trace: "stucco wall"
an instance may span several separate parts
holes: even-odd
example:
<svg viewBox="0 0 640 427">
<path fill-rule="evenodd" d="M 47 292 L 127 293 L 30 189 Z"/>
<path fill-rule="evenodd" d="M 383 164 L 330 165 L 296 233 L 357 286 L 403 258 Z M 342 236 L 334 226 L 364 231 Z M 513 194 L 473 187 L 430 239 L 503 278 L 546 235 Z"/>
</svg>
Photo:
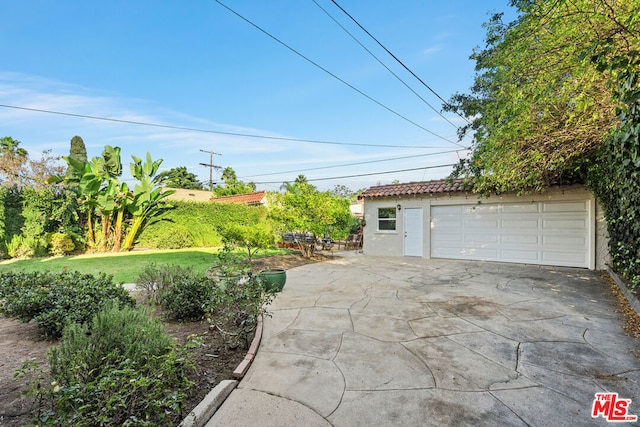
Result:
<svg viewBox="0 0 640 427">
<path fill-rule="evenodd" d="M 452 204 L 473 203 L 489 204 L 494 203 L 554 201 L 590 200 L 595 211 L 593 218 L 595 231 L 595 269 L 604 269 L 608 260 L 608 239 L 606 231 L 606 224 L 603 217 L 602 210 L 595 202 L 592 194 L 584 186 L 576 185 L 575 186 L 555 187 L 542 194 L 518 196 L 513 194 L 480 198 L 476 195 L 471 193 L 460 193 L 382 198 L 366 198 L 364 205 L 364 215 L 365 219 L 363 253 L 368 255 L 379 256 L 403 256 L 403 233 L 404 227 L 402 210 L 409 208 L 422 208 L 424 237 L 423 242 L 423 257 L 428 258 L 431 252 L 430 243 L 430 214 L 431 206 Z M 379 208 L 392 207 L 396 208 L 396 231 L 377 231 L 377 212 Z"/>
<path fill-rule="evenodd" d="M 607 230 L 607 224 L 604 216 L 604 212 L 600 205 L 596 202 L 596 269 L 601 270 L 606 269 L 607 265 L 610 261 L 609 250 L 608 252 L 609 236 Z"/>
</svg>

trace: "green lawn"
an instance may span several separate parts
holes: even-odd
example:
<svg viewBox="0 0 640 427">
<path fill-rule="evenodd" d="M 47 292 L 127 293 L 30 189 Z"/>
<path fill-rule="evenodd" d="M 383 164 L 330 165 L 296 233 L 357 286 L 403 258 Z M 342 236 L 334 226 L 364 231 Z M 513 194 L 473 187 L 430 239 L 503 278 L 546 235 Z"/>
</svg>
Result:
<svg viewBox="0 0 640 427">
<path fill-rule="evenodd" d="M 115 282 L 134 283 L 138 275 L 146 265 L 151 263 L 162 264 L 178 264 L 184 267 L 192 267 L 196 273 L 204 275 L 206 269 L 212 265 L 214 260 L 212 255 L 218 252 L 219 248 L 193 248 L 177 250 L 160 250 L 107 254 L 99 254 L 43 258 L 23 260 L 9 260 L 0 262 L 0 272 L 11 271 L 39 272 L 44 271 L 61 272 L 65 270 L 95 275 L 101 272 L 113 275 Z M 271 255 L 287 252 L 282 250 L 274 250 L 266 252 L 262 251 L 260 255 Z"/>
</svg>

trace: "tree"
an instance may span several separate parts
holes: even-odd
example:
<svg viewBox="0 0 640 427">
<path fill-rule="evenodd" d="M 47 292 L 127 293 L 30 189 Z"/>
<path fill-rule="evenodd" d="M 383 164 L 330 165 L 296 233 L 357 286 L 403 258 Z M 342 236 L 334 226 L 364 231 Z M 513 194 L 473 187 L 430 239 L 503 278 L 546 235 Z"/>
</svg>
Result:
<svg viewBox="0 0 640 427">
<path fill-rule="evenodd" d="M 461 134 L 475 133 L 472 157 L 461 164 L 453 176 L 464 176 L 473 181 L 475 191 L 490 192 L 543 190 L 547 186 L 583 178 L 604 209 L 609 231 L 609 250 L 614 268 L 628 279 L 632 287 L 640 285 L 640 137 L 640 0 L 575 0 L 569 1 L 513 0 L 511 4 L 518 9 L 519 18 L 508 25 L 502 24 L 501 15 L 495 15 L 487 25 L 487 46 L 474 53 L 477 73 L 471 94 L 454 96 L 445 108 L 473 118 L 469 125 L 461 129 Z"/>
<path fill-rule="evenodd" d="M 132 176 L 139 181 L 134 188 L 133 195 L 133 200 L 126 206 L 133 217 L 131 225 L 123 244 L 122 250 L 130 250 L 133 246 L 134 240 L 145 224 L 159 214 L 164 209 L 170 207 L 162 201 L 176 191 L 164 191 L 160 186 L 160 180 L 157 174 L 158 169 L 163 159 L 153 161 L 150 153 L 147 153 L 145 162 L 136 156 L 132 156 L 134 162 L 130 166 Z"/>
<path fill-rule="evenodd" d="M 217 197 L 227 196 L 239 194 L 246 194 L 255 192 L 256 186 L 254 182 L 245 183 L 237 179 L 235 171 L 231 167 L 227 167 L 223 170 L 222 177 L 225 185 L 216 187 L 212 190 Z"/>
<path fill-rule="evenodd" d="M 120 148 L 107 145 L 104 149 L 101 157 L 95 157 L 86 162 L 67 156 L 62 156 L 68 165 L 74 171 L 63 176 L 52 177 L 49 182 L 64 182 L 68 188 L 73 188 L 77 193 L 79 201 L 87 217 L 86 222 L 87 229 L 86 242 L 89 248 L 93 250 L 104 251 L 113 247 L 111 220 L 114 210 L 122 212 L 128 191 L 125 185 L 121 186 L 118 180 L 122 170 L 120 158 Z"/>
<path fill-rule="evenodd" d="M 350 188 L 346 186 L 341 184 L 338 184 L 334 186 L 335 187 L 331 190 L 331 194 L 337 197 L 343 198 L 351 201 L 353 200 L 356 193 L 353 192 Z"/>
<path fill-rule="evenodd" d="M 274 243 L 274 236 L 270 221 L 265 220 L 264 209 L 254 206 L 239 205 L 233 220 L 219 227 L 219 231 L 222 237 L 225 246 L 231 246 L 241 248 L 247 251 L 247 260 L 250 264 L 252 259 L 258 251 L 266 249 Z"/>
<path fill-rule="evenodd" d="M 52 150 L 49 149 L 42 152 L 40 159 L 35 160 L 30 158 L 28 160 L 28 169 L 25 173 L 24 181 L 26 186 L 38 189 L 43 189 L 49 186 L 47 182 L 50 177 L 60 175 L 64 170 L 64 166 L 60 163 L 61 157 L 52 155 Z"/>
<path fill-rule="evenodd" d="M 602 70 L 608 70 L 616 76 L 613 88 L 614 99 L 619 101 L 617 112 L 620 124 L 604 143 L 587 174 L 587 183 L 598 199 L 604 210 L 608 226 L 609 242 L 609 251 L 613 268 L 628 280 L 631 289 L 640 287 L 640 53 L 622 54 L 614 45 L 605 43 L 595 52 L 594 59 Z"/>
<path fill-rule="evenodd" d="M 273 220 L 280 233 L 291 232 L 304 234 L 311 233 L 317 236 L 322 236 L 332 234 L 336 237 L 347 236 L 351 223 L 351 217 L 349 207 L 349 201 L 343 198 L 336 197 L 329 192 L 320 192 L 313 185 L 306 183 L 294 183 L 285 193 L 275 193 L 270 196 L 269 205 L 269 217 Z M 310 258 L 313 254 L 313 245 L 307 242 L 302 245 L 303 256 Z"/>
<path fill-rule="evenodd" d="M 160 182 L 171 188 L 190 189 L 203 190 L 203 184 L 198 180 L 196 175 L 188 171 L 185 166 L 178 166 L 180 167 L 173 168 L 167 171 L 164 171 L 158 174 Z"/>
<path fill-rule="evenodd" d="M 22 182 L 21 182 L 23 167 L 27 161 L 28 157 L 28 152 L 23 148 L 19 147 L 20 141 L 14 139 L 11 137 L 7 136 L 0 139 L 0 183 L 9 187 L 20 186 Z"/>
<path fill-rule="evenodd" d="M 618 122 L 615 113 L 616 103 L 611 99 L 611 73 L 599 71 L 590 56 L 594 48 L 610 39 L 618 53 L 630 52 L 639 49 L 638 24 L 638 0 L 590 0 L 556 1 L 511 0 L 519 14 L 518 19 L 505 26 L 499 13 L 487 23 L 486 47 L 474 52 L 471 57 L 476 63 L 476 78 L 470 94 L 455 94 L 445 108 L 471 118 L 471 123 L 460 130 L 461 136 L 473 133 L 473 155 L 461 163 L 454 175 L 472 178 L 477 192 L 528 191 L 542 191 L 547 185 L 569 181 L 584 173 L 586 164 Z"/>
<path fill-rule="evenodd" d="M 301 174 L 296 177 L 296 178 L 293 183 L 289 182 L 284 182 L 280 187 L 280 189 L 286 191 L 284 192 L 296 191 L 303 185 L 309 184 L 307 179 L 305 175 Z"/>
<path fill-rule="evenodd" d="M 86 147 L 82 138 L 76 135 L 71 139 L 70 144 L 70 150 L 69 157 L 74 160 L 81 163 L 87 163 L 88 160 L 87 155 Z M 67 177 L 71 174 L 77 173 L 75 168 L 68 166 L 66 172 Z M 70 178 L 70 182 L 76 181 L 79 177 L 75 176 Z"/>
<path fill-rule="evenodd" d="M 11 187 L 15 186 L 21 189 L 27 187 L 32 187 L 38 189 L 44 189 L 47 185 L 47 179 L 51 176 L 60 174 L 63 167 L 59 162 L 61 157 L 52 155 L 50 150 L 44 150 L 41 155 L 40 159 L 31 159 L 24 148 L 19 147 L 21 142 L 10 137 L 5 137 L 0 140 L 0 183 L 6 186 Z"/>
<path fill-rule="evenodd" d="M 121 183 L 118 178 L 122 171 L 120 156 L 120 148 L 106 145 L 101 157 L 95 157 L 84 163 L 68 156 L 64 157 L 70 167 L 74 169 L 73 173 L 52 178 L 49 182 L 60 182 L 65 180 L 74 183 L 79 200 L 87 215 L 87 243 L 90 248 L 100 251 L 110 250 L 115 251 L 131 249 L 136 236 L 148 221 L 155 216 L 166 206 L 161 201 L 174 192 L 162 191 L 156 174 L 162 160 L 153 161 L 148 152 L 145 163 L 137 156 L 132 156 L 131 173 L 138 181 L 132 192 L 126 183 Z"/>
<path fill-rule="evenodd" d="M 78 161 L 85 162 L 88 160 L 87 155 L 86 147 L 82 138 L 76 135 L 71 139 L 70 144 L 70 157 Z"/>
</svg>

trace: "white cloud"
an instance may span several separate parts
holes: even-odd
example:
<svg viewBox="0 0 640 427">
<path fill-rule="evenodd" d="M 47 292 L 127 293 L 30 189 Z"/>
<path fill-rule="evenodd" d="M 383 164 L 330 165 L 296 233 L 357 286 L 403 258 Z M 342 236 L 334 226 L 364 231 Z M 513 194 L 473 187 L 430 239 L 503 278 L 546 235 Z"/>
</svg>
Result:
<svg viewBox="0 0 640 427">
<path fill-rule="evenodd" d="M 430 46 L 421 50 L 421 56 L 424 57 L 430 56 L 442 51 L 443 48 L 442 45 L 433 45 L 435 46 Z"/>
</svg>

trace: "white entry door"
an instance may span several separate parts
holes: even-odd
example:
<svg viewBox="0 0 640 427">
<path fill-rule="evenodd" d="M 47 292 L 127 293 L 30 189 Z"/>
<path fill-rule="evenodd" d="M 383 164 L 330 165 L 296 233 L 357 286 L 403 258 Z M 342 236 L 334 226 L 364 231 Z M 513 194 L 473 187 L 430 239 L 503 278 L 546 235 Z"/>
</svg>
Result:
<svg viewBox="0 0 640 427">
<path fill-rule="evenodd" d="M 423 212 L 422 208 L 406 208 L 404 211 L 404 256 L 410 256 L 423 257 Z"/>
</svg>

